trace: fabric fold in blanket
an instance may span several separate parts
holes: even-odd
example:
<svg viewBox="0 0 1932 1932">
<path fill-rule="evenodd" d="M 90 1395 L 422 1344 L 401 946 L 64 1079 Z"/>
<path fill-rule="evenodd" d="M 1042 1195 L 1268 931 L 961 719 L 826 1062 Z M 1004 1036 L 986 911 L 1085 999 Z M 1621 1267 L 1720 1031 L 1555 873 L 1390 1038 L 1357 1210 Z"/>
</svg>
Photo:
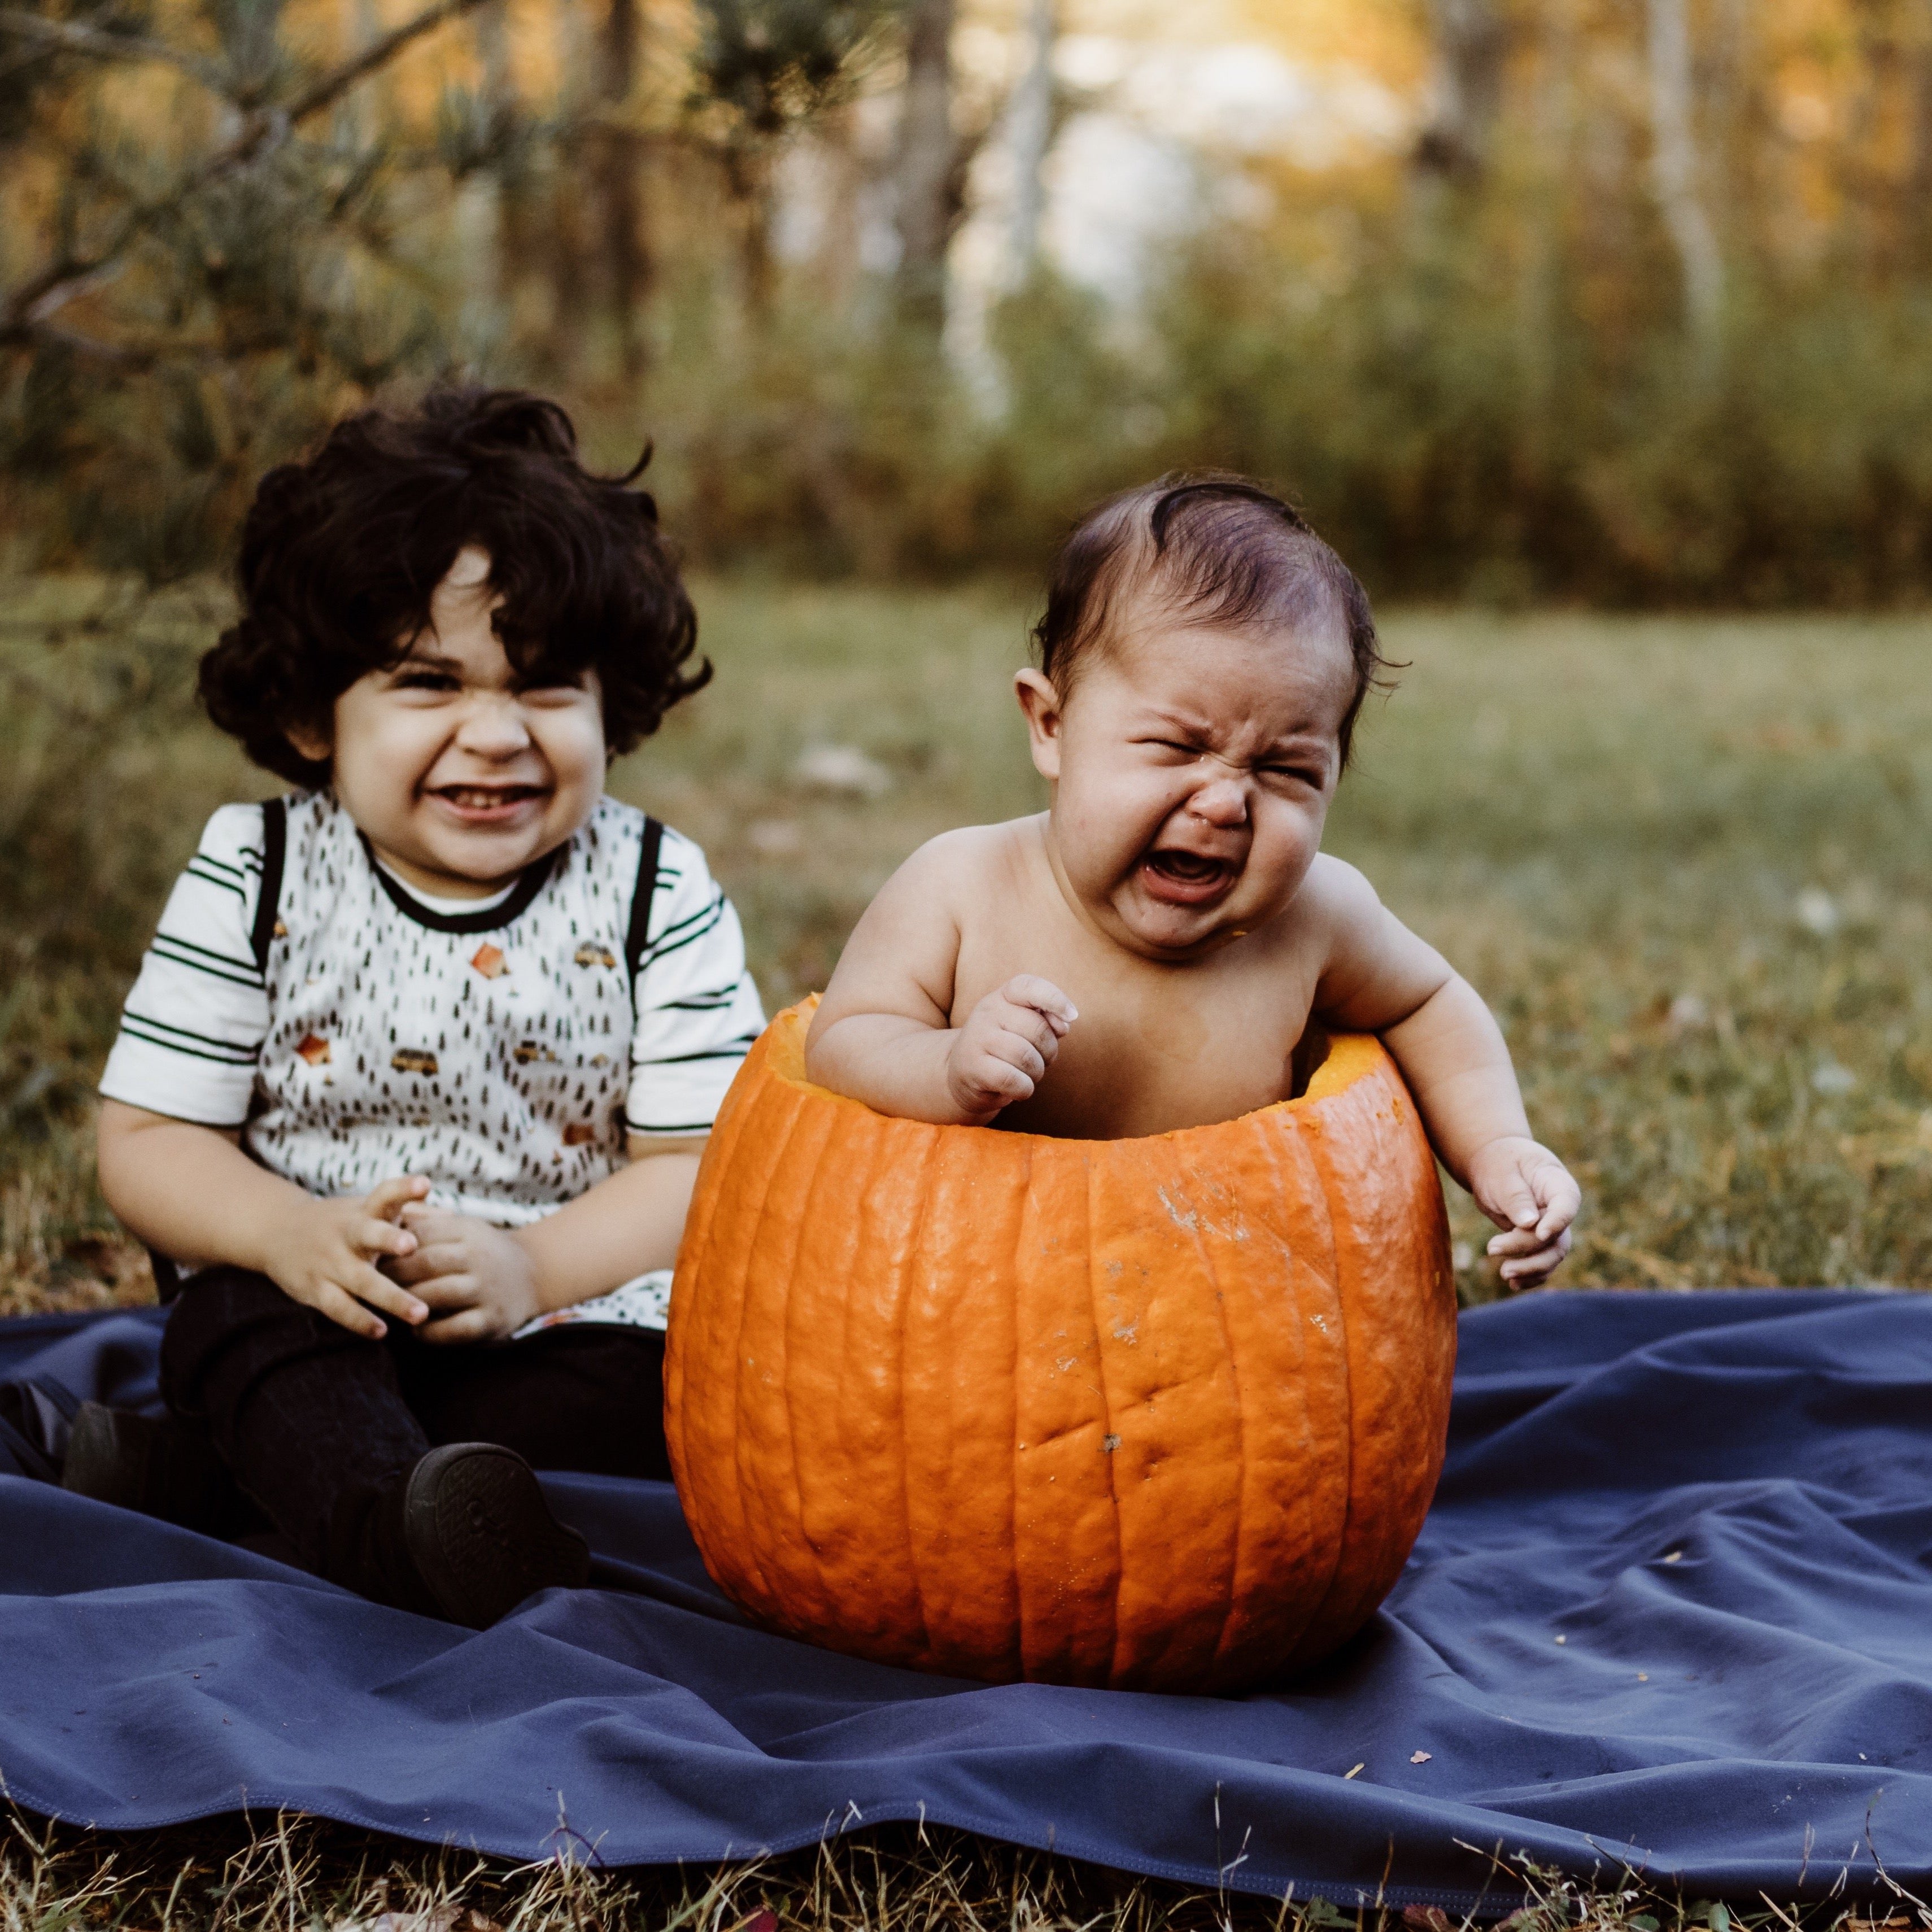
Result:
<svg viewBox="0 0 1932 1932">
<path fill-rule="evenodd" d="M 1144 1874 L 1340 1904 L 1507 1901 L 1518 1859 L 1609 1883 L 1627 1868 L 1693 1897 L 1858 1898 L 1932 1884 L 1932 1296 L 1853 1292 L 1554 1292 L 1465 1315 L 1448 1467 L 1420 1544 L 1396 1592 L 1364 1634 L 1328 1664 L 1264 1694 L 1226 1700 L 963 1683 L 860 1664 L 746 1628 L 708 1582 L 668 1486 L 566 1474 L 544 1478 L 555 1506 L 598 1552 L 592 1589 L 544 1594 L 483 1634 L 382 1609 L 248 1552 L 76 1498 L 27 1475 L 0 1476 L 0 1778 L 14 1802 L 34 1811 L 118 1828 L 278 1807 L 522 1858 L 587 1845 L 608 1865 L 746 1858 L 891 1820 L 924 1819 Z M 158 1316 L 0 1323 L 0 1378 L 137 1406 L 152 1405 Z"/>
</svg>

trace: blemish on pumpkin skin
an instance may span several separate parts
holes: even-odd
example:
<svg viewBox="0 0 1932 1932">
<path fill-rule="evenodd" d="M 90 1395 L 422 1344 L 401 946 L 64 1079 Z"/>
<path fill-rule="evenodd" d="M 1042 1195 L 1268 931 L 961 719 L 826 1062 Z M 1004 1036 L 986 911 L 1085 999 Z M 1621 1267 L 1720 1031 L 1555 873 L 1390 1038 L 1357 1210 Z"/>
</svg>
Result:
<svg viewBox="0 0 1932 1932">
<path fill-rule="evenodd" d="M 1101 1447 L 1103 1453 L 1110 1454 L 1114 1452 L 1120 1445 L 1122 1438 L 1118 1434 L 1108 1434 L 1103 1438 Z"/>
<path fill-rule="evenodd" d="M 1114 1338 L 1129 1346 L 1133 1346 L 1137 1340 L 1137 1323 L 1118 1327 L 1112 1330 Z"/>
<path fill-rule="evenodd" d="M 1192 1209 L 1184 1210 L 1178 1208 L 1173 1201 L 1170 1199 L 1164 1186 L 1156 1186 L 1156 1191 L 1157 1198 L 1170 1217 L 1178 1227 L 1191 1232 L 1197 1228 L 1198 1216 Z"/>
</svg>

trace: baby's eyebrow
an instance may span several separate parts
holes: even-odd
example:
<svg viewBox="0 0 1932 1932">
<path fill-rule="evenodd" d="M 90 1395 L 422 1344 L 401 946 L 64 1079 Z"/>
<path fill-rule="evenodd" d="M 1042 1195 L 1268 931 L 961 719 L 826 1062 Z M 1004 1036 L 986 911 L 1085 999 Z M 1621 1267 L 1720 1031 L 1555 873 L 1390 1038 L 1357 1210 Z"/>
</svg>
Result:
<svg viewBox="0 0 1932 1932">
<path fill-rule="evenodd" d="M 436 650 L 425 650 L 413 646 L 391 668 L 395 671 L 410 668 L 423 668 L 460 672 L 464 668 L 463 661 L 452 655 Z"/>
</svg>

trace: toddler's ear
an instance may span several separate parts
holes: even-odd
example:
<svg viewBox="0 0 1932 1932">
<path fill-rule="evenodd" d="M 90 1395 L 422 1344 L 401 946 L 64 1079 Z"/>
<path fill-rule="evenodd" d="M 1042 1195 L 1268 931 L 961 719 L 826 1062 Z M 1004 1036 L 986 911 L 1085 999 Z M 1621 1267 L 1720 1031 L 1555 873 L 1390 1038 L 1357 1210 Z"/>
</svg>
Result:
<svg viewBox="0 0 1932 1932">
<path fill-rule="evenodd" d="M 1041 776 L 1052 782 L 1060 776 L 1060 745 L 1063 710 L 1061 698 L 1052 682 L 1040 671 L 1027 667 L 1015 674 L 1015 694 L 1027 721 L 1033 761 Z"/>
<path fill-rule="evenodd" d="M 291 724 L 285 728 L 284 736 L 299 756 L 315 764 L 326 764 L 332 757 L 333 746 L 331 736 L 308 724 Z"/>
</svg>

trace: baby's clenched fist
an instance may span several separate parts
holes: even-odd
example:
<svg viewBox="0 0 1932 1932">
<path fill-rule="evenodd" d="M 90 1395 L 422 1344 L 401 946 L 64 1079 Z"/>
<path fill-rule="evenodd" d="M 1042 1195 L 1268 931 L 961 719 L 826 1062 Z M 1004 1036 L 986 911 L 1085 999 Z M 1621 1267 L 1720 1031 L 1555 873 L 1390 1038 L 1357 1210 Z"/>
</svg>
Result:
<svg viewBox="0 0 1932 1932">
<path fill-rule="evenodd" d="M 1468 1184 L 1478 1204 L 1503 1232 L 1492 1238 L 1486 1251 L 1498 1264 L 1503 1282 L 1511 1292 L 1541 1286 L 1568 1253 L 1571 1246 L 1570 1226 L 1582 1204 L 1578 1184 L 1554 1154 L 1526 1136 L 1504 1136 L 1479 1148 L 1471 1160 Z"/>
<path fill-rule="evenodd" d="M 980 1000 L 956 1034 L 946 1065 L 949 1092 L 967 1124 L 983 1124 L 1006 1106 L 1030 1096 L 1056 1055 L 1059 1042 L 1078 1016 L 1076 1008 L 1060 989 L 1041 976 L 1022 974 Z"/>
</svg>

